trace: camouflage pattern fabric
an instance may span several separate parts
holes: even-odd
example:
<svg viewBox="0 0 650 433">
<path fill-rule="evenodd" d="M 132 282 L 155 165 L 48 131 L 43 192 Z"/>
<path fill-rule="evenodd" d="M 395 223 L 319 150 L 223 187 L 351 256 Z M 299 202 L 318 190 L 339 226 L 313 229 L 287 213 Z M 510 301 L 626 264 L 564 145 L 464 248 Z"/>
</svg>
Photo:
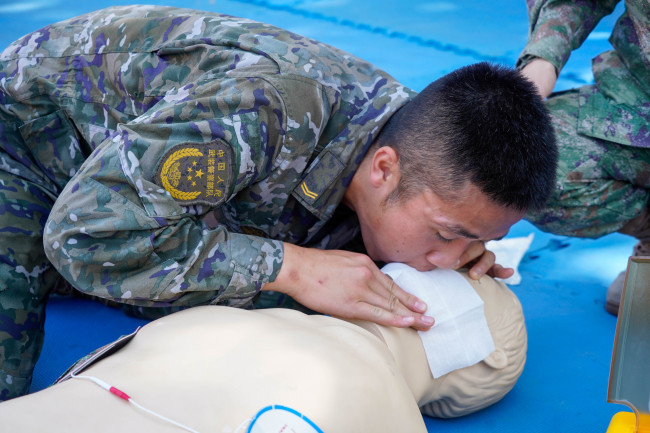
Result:
<svg viewBox="0 0 650 433">
<path fill-rule="evenodd" d="M 208 303 L 247 306 L 264 283 L 275 280 L 283 259 L 282 241 L 318 248 L 338 248 L 358 233 L 356 214 L 337 208 L 354 173 L 385 121 L 415 94 L 386 73 L 343 51 L 278 28 L 240 18 L 183 9 L 130 5 L 105 9 L 43 28 L 13 43 L 0 54 L 0 171 L 5 185 L 24 181 L 20 198 L 28 207 L 32 194 L 50 200 L 38 218 L 27 214 L 0 214 L 3 246 L 21 242 L 20 232 L 42 233 L 24 245 L 28 259 L 20 296 L 12 293 L 2 303 L 1 358 L 20 358 L 19 335 L 6 332 L 38 307 L 19 300 L 39 289 L 31 274 L 47 267 L 43 251 L 57 270 L 79 291 L 139 307 L 176 308 Z M 1 276 L 6 287 L 14 254 L 4 249 L 0 261 L 10 265 Z M 13 198 L 3 196 L 0 206 L 9 207 Z"/>
<path fill-rule="evenodd" d="M 42 246 L 43 227 L 52 205 L 52 200 L 31 182 L 0 170 L 0 263 L 0 401 L 15 397 L 28 392 L 31 382 L 32 371 L 40 353 L 44 336 L 43 329 L 45 314 L 45 302 L 52 287 L 58 276 L 45 256 Z M 0 150 L 0 161 L 8 156 Z"/>
<path fill-rule="evenodd" d="M 650 20 L 650 3 L 645 0 L 625 0 L 625 12 L 618 19 L 610 38 L 614 50 L 605 52 L 593 59 L 592 66 L 596 84 L 582 87 L 566 94 L 550 95 L 549 107 L 554 117 L 560 150 L 560 167 L 556 192 L 548 208 L 526 217 L 543 230 L 568 235 L 598 237 L 618 230 L 628 221 L 641 213 L 648 203 L 648 163 L 650 148 Z M 619 1 L 529 0 L 530 38 L 517 63 L 520 69 L 536 57 L 547 59 L 560 71 L 568 59 L 572 50 L 580 46 L 602 17 L 612 12 Z"/>
<path fill-rule="evenodd" d="M 650 198 L 650 151 L 645 148 L 626 146 L 610 141 L 581 134 L 577 130 L 581 104 L 584 103 L 584 95 L 589 93 L 593 86 L 586 87 L 553 95 L 548 101 L 556 136 L 558 148 L 561 156 L 558 165 L 556 190 L 543 211 L 527 215 L 527 219 L 542 229 L 557 234 L 593 238 L 617 231 L 630 220 L 640 214 L 647 205 Z"/>
</svg>

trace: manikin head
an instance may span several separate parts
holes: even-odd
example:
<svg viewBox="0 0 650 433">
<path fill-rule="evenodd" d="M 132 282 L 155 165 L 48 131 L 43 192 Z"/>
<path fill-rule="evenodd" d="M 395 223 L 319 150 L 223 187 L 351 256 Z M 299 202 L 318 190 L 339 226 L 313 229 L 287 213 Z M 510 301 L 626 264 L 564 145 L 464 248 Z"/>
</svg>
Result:
<svg viewBox="0 0 650 433">
<path fill-rule="evenodd" d="M 364 243 L 369 254 L 376 261 L 405 263 L 419 270 L 454 267 L 460 255 L 470 241 L 500 238 L 529 210 L 541 207 L 553 190 L 557 160 L 557 151 L 549 115 L 534 86 L 514 70 L 482 63 L 459 69 L 433 82 L 401 109 L 388 121 L 364 158 L 346 194 L 346 202 L 359 216 Z"/>
<path fill-rule="evenodd" d="M 527 336 L 521 304 L 515 295 L 504 284 L 483 276 L 474 286 L 475 290 L 484 301 L 485 314 L 496 348 L 494 352 L 480 363 L 455 371 L 436 380 L 435 386 L 431 387 L 430 392 L 425 398 L 428 402 L 420 408 L 425 415 L 444 418 L 464 415 L 486 407 L 502 399 L 513 387 L 523 371 L 526 359 L 527 345 Z"/>
<path fill-rule="evenodd" d="M 416 333 L 406 329 L 384 327 L 370 322 L 354 322 L 376 335 L 386 343 L 397 360 L 422 412 L 426 415 L 443 418 L 456 417 L 472 413 L 495 403 L 504 397 L 513 387 L 522 373 L 526 361 L 527 335 L 521 304 L 515 294 L 503 283 L 486 276 L 477 281 L 471 279 L 465 272 L 461 272 L 484 302 L 484 312 L 496 349 L 484 360 L 474 365 L 456 370 L 435 379 L 429 371 L 424 350 Z"/>
</svg>

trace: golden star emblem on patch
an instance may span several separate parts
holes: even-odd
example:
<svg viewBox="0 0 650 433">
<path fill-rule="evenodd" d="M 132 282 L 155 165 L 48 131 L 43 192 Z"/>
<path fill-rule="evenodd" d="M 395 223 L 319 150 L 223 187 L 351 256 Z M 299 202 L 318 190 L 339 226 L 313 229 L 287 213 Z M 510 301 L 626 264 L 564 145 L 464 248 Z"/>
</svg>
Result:
<svg viewBox="0 0 650 433">
<path fill-rule="evenodd" d="M 178 202 L 184 205 L 201 204 L 217 206 L 226 200 L 230 192 L 233 175 L 232 150 L 223 140 L 216 140 L 209 143 L 186 143 L 174 146 L 163 155 L 157 167 L 155 178 L 156 183 L 162 187 Z"/>
</svg>

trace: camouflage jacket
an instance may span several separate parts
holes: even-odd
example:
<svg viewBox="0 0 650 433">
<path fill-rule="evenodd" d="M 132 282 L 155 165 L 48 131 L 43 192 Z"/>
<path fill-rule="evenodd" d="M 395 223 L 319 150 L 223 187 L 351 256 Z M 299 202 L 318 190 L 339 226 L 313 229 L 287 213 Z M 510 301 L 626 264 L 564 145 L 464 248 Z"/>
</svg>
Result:
<svg viewBox="0 0 650 433">
<path fill-rule="evenodd" d="M 625 0 L 625 11 L 618 19 L 609 40 L 614 49 L 603 53 L 593 59 L 592 65 L 596 86 L 584 87 L 581 91 L 581 103 L 578 130 L 583 134 L 622 144 L 650 147 L 650 130 L 646 127 L 650 122 L 650 3 L 646 0 Z M 540 0 L 528 0 L 530 24 L 529 40 L 516 65 L 521 68 L 535 57 L 541 57 L 551 62 L 559 72 L 567 61 L 571 52 L 581 45 L 603 16 L 611 14 L 619 0 L 562 0 L 558 1 Z"/>
<path fill-rule="evenodd" d="M 266 282 L 275 280 L 283 259 L 282 241 L 318 248 L 338 248 L 359 230 L 355 215 L 338 206 L 361 159 L 387 120 L 415 94 L 389 75 L 358 58 L 324 44 L 269 25 L 223 15 L 163 7 L 135 6 L 110 8 L 48 26 L 15 42 L 0 55 L 0 106 L 13 116 L 24 143 L 22 149 L 5 149 L 6 153 L 28 155 L 16 169 L 44 173 L 51 191 L 62 188 L 45 228 L 45 249 L 52 263 L 76 287 L 95 295 L 144 306 L 193 305 L 208 303 L 245 304 Z M 212 213 L 214 224 L 205 223 L 208 212 Z"/>
</svg>

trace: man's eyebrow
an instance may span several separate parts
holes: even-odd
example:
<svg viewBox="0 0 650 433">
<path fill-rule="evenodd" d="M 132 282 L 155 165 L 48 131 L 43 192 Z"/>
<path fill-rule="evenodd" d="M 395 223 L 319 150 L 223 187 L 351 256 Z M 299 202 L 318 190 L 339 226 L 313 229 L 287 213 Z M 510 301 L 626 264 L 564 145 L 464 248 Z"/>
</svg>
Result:
<svg viewBox="0 0 650 433">
<path fill-rule="evenodd" d="M 450 226 L 445 225 L 444 228 L 449 231 L 456 234 L 466 238 L 473 239 L 479 239 L 479 236 L 470 232 L 463 227 L 459 225 L 448 225 Z"/>
<path fill-rule="evenodd" d="M 443 225 L 444 229 L 451 232 L 466 238 L 478 240 L 480 237 L 470 232 L 462 226 L 453 224 L 455 225 Z M 489 239 L 492 240 L 501 240 L 507 236 L 507 233 L 495 239 Z"/>
</svg>

